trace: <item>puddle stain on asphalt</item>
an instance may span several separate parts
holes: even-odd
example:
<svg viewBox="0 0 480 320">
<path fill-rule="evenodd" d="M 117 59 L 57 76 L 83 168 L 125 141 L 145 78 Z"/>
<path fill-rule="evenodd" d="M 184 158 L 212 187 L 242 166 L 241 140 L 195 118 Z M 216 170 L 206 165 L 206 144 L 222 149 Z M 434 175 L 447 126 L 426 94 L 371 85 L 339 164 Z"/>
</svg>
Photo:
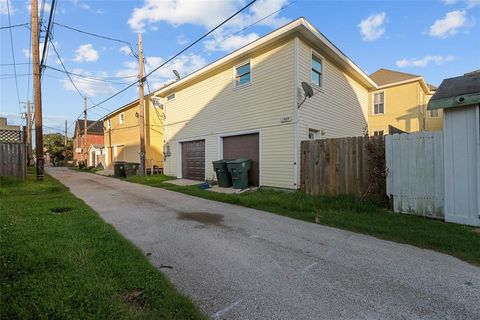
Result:
<svg viewBox="0 0 480 320">
<path fill-rule="evenodd" d="M 223 226 L 224 218 L 224 216 L 220 214 L 209 213 L 205 212 L 177 212 L 177 219 L 180 220 L 186 220 L 198 222 L 204 224 L 204 225 Z"/>
</svg>

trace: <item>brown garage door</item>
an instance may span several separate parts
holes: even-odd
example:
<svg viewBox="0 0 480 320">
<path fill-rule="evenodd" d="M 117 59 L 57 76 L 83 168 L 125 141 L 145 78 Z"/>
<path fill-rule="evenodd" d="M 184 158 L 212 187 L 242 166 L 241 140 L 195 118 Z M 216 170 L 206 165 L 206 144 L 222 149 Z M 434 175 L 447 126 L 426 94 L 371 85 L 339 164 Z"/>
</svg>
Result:
<svg viewBox="0 0 480 320">
<path fill-rule="evenodd" d="M 197 141 L 182 142 L 182 177 L 188 179 L 198 180 L 205 181 L 205 140 L 195 140 Z"/>
<path fill-rule="evenodd" d="M 249 184 L 253 186 L 259 186 L 259 137 L 258 133 L 256 134 L 252 134 L 233 136 L 223 138 L 223 159 L 233 159 L 244 158 L 252 160 L 252 167 L 249 173 Z"/>
</svg>

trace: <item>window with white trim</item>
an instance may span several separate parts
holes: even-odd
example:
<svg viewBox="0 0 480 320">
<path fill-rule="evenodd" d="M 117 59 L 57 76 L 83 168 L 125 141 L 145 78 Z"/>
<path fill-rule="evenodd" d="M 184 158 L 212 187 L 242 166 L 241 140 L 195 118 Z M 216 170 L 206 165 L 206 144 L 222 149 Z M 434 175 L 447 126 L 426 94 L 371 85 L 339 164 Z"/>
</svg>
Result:
<svg viewBox="0 0 480 320">
<path fill-rule="evenodd" d="M 438 118 L 439 116 L 439 110 L 437 109 L 433 109 L 435 110 L 430 110 L 429 112 L 429 116 L 432 118 Z"/>
<path fill-rule="evenodd" d="M 111 129 L 111 119 L 107 119 L 107 129 Z"/>
<path fill-rule="evenodd" d="M 316 86 L 321 87 L 322 87 L 323 79 L 323 62 L 321 58 L 319 57 L 314 53 L 312 53 L 311 68 L 311 83 Z"/>
<path fill-rule="evenodd" d="M 176 94 L 174 93 L 171 94 L 166 97 L 167 102 L 169 102 L 176 99 Z"/>
<path fill-rule="evenodd" d="M 380 114 L 384 114 L 384 92 L 378 92 L 380 93 L 375 93 L 373 97 L 373 114 L 376 115 Z"/>
<path fill-rule="evenodd" d="M 235 86 L 241 86 L 247 84 L 251 82 L 251 70 L 250 62 L 245 63 L 239 66 L 235 67 Z"/>
<path fill-rule="evenodd" d="M 310 140 L 314 140 L 319 138 L 319 130 L 313 129 L 309 129 L 308 132 L 308 139 Z"/>
<path fill-rule="evenodd" d="M 125 117 L 124 112 L 121 112 L 119 115 L 119 124 L 121 125 L 125 123 Z"/>
</svg>

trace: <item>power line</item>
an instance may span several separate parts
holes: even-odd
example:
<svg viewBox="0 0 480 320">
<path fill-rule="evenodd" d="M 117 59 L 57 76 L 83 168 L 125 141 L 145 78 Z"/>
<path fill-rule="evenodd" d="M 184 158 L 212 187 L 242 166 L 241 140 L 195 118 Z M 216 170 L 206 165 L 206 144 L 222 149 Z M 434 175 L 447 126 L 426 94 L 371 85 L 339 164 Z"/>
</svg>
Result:
<svg viewBox="0 0 480 320">
<path fill-rule="evenodd" d="M 291 2 L 277 10 L 272 12 L 258 20 L 247 26 L 238 31 L 234 32 L 227 37 L 222 39 L 221 42 L 225 42 L 227 40 L 244 31 L 261 22 L 275 14 L 284 10 L 299 1 L 300 0 L 296 0 L 292 2 Z M 167 67 L 175 64 L 175 62 L 172 63 L 168 65 L 165 65 L 158 69 L 157 71 Z M 206 51 L 206 49 L 202 49 L 195 52 L 193 53 L 196 54 Z"/>
<path fill-rule="evenodd" d="M 132 55 L 136 57 L 135 51 L 134 51 L 132 46 L 130 42 L 105 36 L 89 32 L 85 31 L 72 27 L 59 23 L 55 22 L 54 24 L 73 31 L 81 33 L 100 38 L 125 44 L 128 45 Z"/>
<path fill-rule="evenodd" d="M 163 63 L 148 74 L 144 77 L 145 81 L 148 77 L 150 75 L 177 57 L 196 44 L 226 23 L 258 0 L 253 0 L 232 15 L 223 21 L 214 28 L 209 31 L 203 35 L 195 41 L 179 52 Z M 98 107 L 108 101 L 119 95 L 127 90 L 139 82 L 137 79 L 136 81 L 119 91 L 107 98 L 103 100 L 97 104 L 96 104 L 86 109 L 89 110 Z M 74 121 L 74 123 L 83 115 L 83 111 Z M 75 30 L 83 33 L 85 32 L 78 30 Z M 55 23 L 59 25 L 61 24 Z M 93 35 L 95 34 L 90 34 Z"/>
<path fill-rule="evenodd" d="M 29 56 L 28 54 L 29 59 L 28 66 L 29 70 L 32 70 L 31 65 L 31 60 L 33 60 L 29 57 L 31 57 L 32 46 L 32 42 L 31 27 L 30 30 L 30 35 L 29 40 L 30 38 L 29 47 Z M 30 96 L 30 77 L 28 78 L 27 91 L 27 98 L 31 97 Z"/>
<path fill-rule="evenodd" d="M 18 85 L 18 80 L 16 74 L 17 74 L 16 69 L 15 53 L 14 48 L 12 30 L 13 29 L 9 28 L 10 38 L 12 56 L 13 62 L 13 66 L 15 77 L 15 82 L 17 98 L 19 110 L 19 112 L 21 112 L 20 105 L 20 101 Z M 7 5 L 8 21 L 10 27 L 11 25 L 10 6 L 9 0 L 7 0 L 6 7 Z"/>
<path fill-rule="evenodd" d="M 177 57 L 196 44 L 226 23 L 258 0 L 252 0 L 247 4 L 239 10 L 223 21 L 214 28 L 209 31 L 196 40 L 185 48 L 151 71 L 146 75 L 145 74 L 144 79 L 148 78 L 151 74 L 159 69 Z M 133 86 L 139 82 L 139 79 L 121 90 L 97 104 L 86 109 L 91 109 L 96 107 L 112 99 Z"/>
<path fill-rule="evenodd" d="M 18 27 L 27 26 L 30 24 L 28 23 L 24 23 L 22 24 L 12 25 L 0 27 L 0 30 L 9 29 L 15 28 Z M 9 8 L 7 8 L 7 12 L 10 13 Z M 8 0 L 7 0 L 7 2 L 8 4 Z"/>
<path fill-rule="evenodd" d="M 26 63 L 4 63 L 0 64 L 0 66 L 11 66 L 18 65 L 16 66 L 21 65 L 25 65 L 29 64 L 27 65 L 31 64 L 28 62 L 24 62 Z"/>
<path fill-rule="evenodd" d="M 55 52 L 62 66 L 70 81 L 78 93 L 83 99 L 84 97 L 84 96 L 78 88 L 72 79 L 63 62 L 52 40 L 53 39 L 49 39 Z"/>
<path fill-rule="evenodd" d="M 92 79 L 88 78 L 81 77 L 80 76 L 82 82 L 85 82 L 90 84 L 105 85 L 109 84 L 116 85 L 124 85 L 128 83 L 124 82 L 119 82 L 107 80 Z M 50 75 L 52 74 L 44 74 L 44 76 L 56 79 L 63 80 L 65 79 L 65 77 Z M 63 72 L 62 70 L 62 74 L 65 74 L 64 70 Z M 73 76 L 80 77 L 78 76 L 74 75 L 70 73 Z M 59 70 L 54 70 L 57 71 Z"/>
<path fill-rule="evenodd" d="M 126 79 L 130 78 L 139 77 L 136 75 L 121 77 L 100 77 L 96 76 L 84 75 L 77 73 L 76 73 L 69 71 L 66 72 L 57 68 L 51 66 L 45 65 L 46 68 L 51 69 L 58 72 L 64 73 L 68 73 L 71 75 L 83 78 L 95 80 L 100 81 L 110 82 L 112 80 L 119 79 Z M 121 82 L 117 82 L 117 83 L 122 84 L 126 84 L 125 82 L 119 83 Z"/>
<path fill-rule="evenodd" d="M 43 49 L 41 62 L 40 63 L 41 73 L 43 72 L 44 66 L 47 58 L 47 50 L 50 36 L 50 32 L 53 20 L 55 13 L 56 0 L 52 0 L 49 17 L 44 43 Z"/>
<path fill-rule="evenodd" d="M 258 0 L 253 0 L 246 5 L 238 11 L 226 19 L 218 25 L 192 43 L 188 46 L 172 57 L 165 62 L 148 73 L 145 77 L 146 78 L 159 69 L 164 65 L 168 63 L 178 56 L 205 38 L 219 28 L 230 20 L 244 10 L 250 6 Z"/>
</svg>

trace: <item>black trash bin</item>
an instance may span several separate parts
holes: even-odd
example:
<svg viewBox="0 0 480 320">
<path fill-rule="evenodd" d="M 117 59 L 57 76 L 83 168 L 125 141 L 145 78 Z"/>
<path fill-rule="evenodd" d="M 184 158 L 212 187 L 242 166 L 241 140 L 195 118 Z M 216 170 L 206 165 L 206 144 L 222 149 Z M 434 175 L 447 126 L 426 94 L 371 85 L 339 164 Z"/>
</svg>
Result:
<svg viewBox="0 0 480 320">
<path fill-rule="evenodd" d="M 236 189 L 244 189 L 248 188 L 248 182 L 249 184 L 248 176 L 251 166 L 251 160 L 247 159 L 237 159 L 233 160 L 227 161 L 227 167 L 232 177 L 233 187 Z"/>
<path fill-rule="evenodd" d="M 220 187 L 227 188 L 232 186 L 232 180 L 231 175 L 227 168 L 227 161 L 229 160 L 219 160 L 217 161 L 213 161 L 213 167 L 216 174 L 219 186 Z"/>
<path fill-rule="evenodd" d="M 125 167 L 126 163 L 127 162 L 121 161 L 117 161 L 115 162 L 114 163 L 114 176 L 117 177 L 126 177 Z"/>
<path fill-rule="evenodd" d="M 125 173 L 126 177 L 132 176 L 136 175 L 139 168 L 139 163 L 137 163 L 129 162 L 125 164 Z"/>
</svg>

